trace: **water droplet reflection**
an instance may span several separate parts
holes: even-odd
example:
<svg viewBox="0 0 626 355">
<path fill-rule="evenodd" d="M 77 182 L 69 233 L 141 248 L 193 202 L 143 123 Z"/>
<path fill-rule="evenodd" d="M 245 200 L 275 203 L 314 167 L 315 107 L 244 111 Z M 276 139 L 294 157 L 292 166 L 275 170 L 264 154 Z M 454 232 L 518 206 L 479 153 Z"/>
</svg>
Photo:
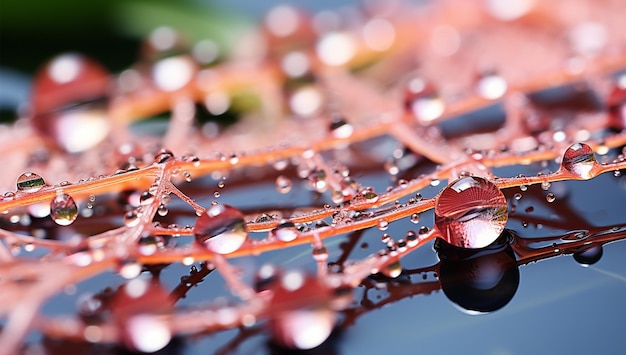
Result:
<svg viewBox="0 0 626 355">
<path fill-rule="evenodd" d="M 62 193 L 58 193 L 55 198 L 51 201 L 50 208 L 50 213 L 52 218 L 58 225 L 65 226 L 69 225 L 74 222 L 78 215 L 78 208 L 73 198 L 66 194 Z"/>
</svg>

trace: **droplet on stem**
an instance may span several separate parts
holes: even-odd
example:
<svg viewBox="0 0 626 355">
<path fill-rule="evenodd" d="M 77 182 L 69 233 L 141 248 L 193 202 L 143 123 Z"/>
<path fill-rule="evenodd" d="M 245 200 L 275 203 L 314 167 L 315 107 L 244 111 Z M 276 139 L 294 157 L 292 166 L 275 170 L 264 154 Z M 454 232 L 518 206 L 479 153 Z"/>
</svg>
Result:
<svg viewBox="0 0 626 355">
<path fill-rule="evenodd" d="M 568 148 L 564 153 L 561 165 L 563 169 L 576 176 L 582 179 L 589 179 L 593 177 L 592 171 L 598 164 L 591 147 L 584 143 L 575 143 Z"/>
<path fill-rule="evenodd" d="M 217 204 L 207 209 L 197 220 L 194 226 L 193 232 L 197 243 L 218 254 L 229 254 L 239 249 L 244 243 L 248 236 L 243 214 L 237 209 L 228 205 Z"/>
<path fill-rule="evenodd" d="M 105 69 L 98 63 L 81 55 L 70 53 L 55 57 L 40 70 L 35 78 L 31 98 L 33 113 L 32 122 L 35 129 L 44 137 L 61 148 L 71 153 L 76 153 L 84 151 L 93 147 L 99 143 L 109 134 L 110 126 L 106 113 L 107 97 L 109 82 L 109 76 Z"/>
<path fill-rule="evenodd" d="M 41 190 L 46 184 L 43 178 L 39 175 L 35 173 L 29 172 L 25 172 L 18 177 L 17 182 L 17 190 L 22 192 L 31 193 Z"/>
<path fill-rule="evenodd" d="M 295 226 L 293 222 L 288 221 L 284 221 L 271 231 L 271 234 L 276 238 L 284 242 L 290 242 L 297 238 L 299 233 Z"/>
<path fill-rule="evenodd" d="M 74 222 L 77 217 L 78 213 L 78 208 L 73 198 L 70 196 L 61 192 L 59 192 L 56 196 L 51 202 L 50 207 L 50 213 L 52 218 L 58 225 L 65 226 L 69 225 Z"/>
<path fill-rule="evenodd" d="M 282 194 L 285 194 L 291 191 L 292 185 L 292 180 L 287 177 L 283 175 L 281 175 L 277 177 L 275 182 L 276 188 L 277 191 Z"/>
<path fill-rule="evenodd" d="M 483 178 L 473 176 L 461 178 L 453 182 L 444 189 L 437 198 L 435 209 L 435 224 L 445 241 L 453 245 L 464 248 L 482 248 L 494 242 L 502 232 L 508 219 L 506 199 L 501 191 L 494 184 Z"/>
</svg>

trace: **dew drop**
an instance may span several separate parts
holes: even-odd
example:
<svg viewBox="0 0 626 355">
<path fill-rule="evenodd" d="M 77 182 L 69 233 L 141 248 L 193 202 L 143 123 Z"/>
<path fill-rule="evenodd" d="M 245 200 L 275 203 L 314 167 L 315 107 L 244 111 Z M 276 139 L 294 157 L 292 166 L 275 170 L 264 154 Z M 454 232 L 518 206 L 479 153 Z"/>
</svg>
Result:
<svg viewBox="0 0 626 355">
<path fill-rule="evenodd" d="M 402 267 L 400 262 L 396 261 L 388 265 L 381 270 L 381 273 L 386 276 L 390 278 L 396 278 L 401 275 L 402 271 Z"/>
<path fill-rule="evenodd" d="M 444 239 L 453 245 L 464 248 L 482 248 L 494 242 L 502 232 L 508 219 L 506 199 L 501 191 L 494 184 L 483 178 L 473 176 L 458 179 L 446 187 L 437 198 L 435 209 L 435 224 Z"/>
<path fill-rule="evenodd" d="M 554 202 L 556 199 L 556 197 L 553 192 L 552 194 L 551 192 L 546 195 L 546 201 L 550 203 Z"/>
<path fill-rule="evenodd" d="M 325 246 L 321 246 L 313 249 L 312 253 L 313 257 L 316 261 L 322 262 L 327 260 L 329 255 L 327 248 Z"/>
<path fill-rule="evenodd" d="M 46 184 L 42 177 L 35 173 L 29 172 L 25 172 L 18 177 L 17 182 L 17 190 L 22 192 L 31 193 L 41 190 Z"/>
<path fill-rule="evenodd" d="M 367 189 L 362 192 L 363 199 L 364 198 L 367 203 L 374 203 L 378 201 L 379 197 L 374 191 L 370 189 Z"/>
<path fill-rule="evenodd" d="M 586 267 L 596 263 L 600 260 L 603 254 L 603 250 L 602 245 L 596 244 L 587 247 L 579 251 L 573 253 L 574 260 L 583 266 Z"/>
<path fill-rule="evenodd" d="M 147 191 L 144 191 L 140 196 L 139 201 L 141 206 L 142 205 L 147 205 L 151 204 L 154 200 L 154 195 Z"/>
<path fill-rule="evenodd" d="M 521 191 L 523 192 L 527 191 L 528 187 L 527 185 L 521 185 L 519 186 Z"/>
<path fill-rule="evenodd" d="M 155 156 L 154 162 L 158 164 L 161 164 L 169 161 L 174 160 L 174 154 L 170 151 L 165 149 L 161 149 Z"/>
<path fill-rule="evenodd" d="M 231 206 L 218 204 L 207 209 L 197 220 L 194 226 L 193 232 L 197 243 L 218 254 L 229 254 L 239 249 L 244 243 L 248 236 L 243 214 L 238 210 Z"/>
<path fill-rule="evenodd" d="M 139 239 L 138 244 L 138 250 L 140 254 L 145 255 L 152 255 L 159 250 L 164 248 L 165 244 L 165 239 L 161 236 L 153 236 L 149 235 Z"/>
<path fill-rule="evenodd" d="M 382 231 L 384 231 L 388 229 L 388 225 L 389 225 L 388 221 L 384 220 L 385 219 L 380 219 L 377 224 L 378 229 Z"/>
<path fill-rule="evenodd" d="M 335 324 L 336 318 L 336 313 L 330 310 L 321 308 L 322 309 L 315 309 L 291 310 L 278 315 L 272 318 L 270 322 L 270 328 L 272 332 L 273 341 L 284 347 L 295 349 L 308 350 L 316 347 L 323 343 L 330 335 Z"/>
<path fill-rule="evenodd" d="M 279 193 L 284 194 L 286 194 L 290 192 L 292 188 L 292 180 L 287 177 L 283 175 L 281 175 L 276 178 L 275 183 L 276 189 Z"/>
<path fill-rule="evenodd" d="M 295 226 L 293 222 L 287 221 L 283 221 L 275 228 L 270 233 L 277 239 L 284 242 L 290 242 L 294 240 L 298 237 L 299 233 Z"/>
<path fill-rule="evenodd" d="M 162 203 L 161 203 L 158 208 L 157 210 L 157 214 L 162 217 L 166 216 L 169 212 L 168 208 Z"/>
<path fill-rule="evenodd" d="M 69 225 L 74 222 L 78 215 L 78 208 L 73 198 L 66 194 L 59 192 L 54 199 L 50 202 L 50 214 L 52 218 L 58 225 L 65 226 Z"/>
<path fill-rule="evenodd" d="M 515 193 L 513 197 L 514 197 L 514 199 L 518 201 L 522 198 L 522 194 L 520 193 Z"/>
<path fill-rule="evenodd" d="M 501 97 L 506 93 L 507 89 L 507 83 L 505 79 L 501 76 L 494 72 L 488 72 L 481 74 L 476 83 L 476 89 L 478 94 L 483 97 L 487 99 L 493 100 L 497 99 Z"/>
<path fill-rule="evenodd" d="M 415 224 L 419 223 L 420 219 L 420 215 L 417 213 L 413 213 L 410 218 L 411 222 Z"/>
<path fill-rule="evenodd" d="M 575 143 L 568 148 L 564 153 L 561 165 L 563 169 L 576 176 L 582 179 L 589 179 L 593 177 L 592 171 L 598 164 L 598 163 L 590 146 L 584 143 Z"/>
<path fill-rule="evenodd" d="M 351 136 L 354 130 L 353 126 L 343 119 L 341 118 L 334 118 L 330 125 L 330 131 L 332 136 L 336 138 L 347 138 Z"/>
<path fill-rule="evenodd" d="M 408 82 L 405 92 L 405 106 L 408 112 L 410 113 L 419 121 L 426 124 L 440 117 L 445 112 L 445 105 L 436 90 L 433 84 L 421 78 L 414 78 Z"/>
<path fill-rule="evenodd" d="M 545 181 L 541 183 L 541 188 L 545 191 L 549 190 L 551 186 L 551 182 L 547 181 Z"/>
<path fill-rule="evenodd" d="M 125 226 L 130 228 L 134 227 L 138 225 L 141 219 L 141 214 L 134 210 L 132 210 L 127 212 L 124 216 L 124 222 Z"/>
</svg>

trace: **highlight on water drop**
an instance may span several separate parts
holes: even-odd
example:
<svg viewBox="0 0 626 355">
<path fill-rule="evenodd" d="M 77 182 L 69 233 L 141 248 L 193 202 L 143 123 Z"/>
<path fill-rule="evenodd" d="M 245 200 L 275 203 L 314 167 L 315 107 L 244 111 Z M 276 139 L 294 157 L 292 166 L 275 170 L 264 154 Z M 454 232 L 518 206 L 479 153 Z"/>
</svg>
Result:
<svg viewBox="0 0 626 355">
<path fill-rule="evenodd" d="M 36 192 L 42 189 L 46 184 L 43 178 L 39 175 L 35 173 L 29 172 L 23 172 L 17 179 L 16 186 L 17 184 L 17 190 L 21 192 L 30 193 Z"/>
</svg>

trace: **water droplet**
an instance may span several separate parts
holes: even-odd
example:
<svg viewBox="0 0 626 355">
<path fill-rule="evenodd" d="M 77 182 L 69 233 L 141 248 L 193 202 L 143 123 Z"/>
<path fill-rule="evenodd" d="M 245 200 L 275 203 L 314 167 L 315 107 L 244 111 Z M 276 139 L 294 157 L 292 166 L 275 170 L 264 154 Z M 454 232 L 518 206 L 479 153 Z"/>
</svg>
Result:
<svg viewBox="0 0 626 355">
<path fill-rule="evenodd" d="M 519 186 L 521 191 L 523 192 L 527 191 L 528 187 L 527 185 L 521 185 Z"/>
<path fill-rule="evenodd" d="M 157 210 L 157 214 L 162 217 L 166 216 L 169 212 L 168 208 L 162 203 L 161 203 L 158 208 Z"/>
<path fill-rule="evenodd" d="M 384 231 L 388 229 L 388 227 L 389 223 L 385 220 L 384 219 L 380 219 L 377 224 L 379 230 Z"/>
<path fill-rule="evenodd" d="M 327 260 L 329 255 L 327 248 L 325 246 L 321 246 L 313 249 L 312 253 L 313 257 L 316 261 L 322 262 Z"/>
<path fill-rule="evenodd" d="M 214 193 L 214 197 L 216 198 L 219 198 L 221 195 L 219 191 L 215 191 Z"/>
<path fill-rule="evenodd" d="M 582 179 L 588 179 L 593 178 L 592 169 L 598 165 L 598 163 L 590 146 L 583 143 L 575 143 L 568 148 L 564 153 L 561 165 L 563 169 L 576 176 Z"/>
<path fill-rule="evenodd" d="M 522 197 L 522 194 L 520 193 L 515 193 L 513 197 L 514 197 L 514 199 L 519 201 Z"/>
<path fill-rule="evenodd" d="M 300 310 L 290 310 L 279 314 L 273 317 L 270 321 L 270 328 L 272 331 L 273 341 L 282 346 L 287 348 L 305 350 L 315 348 L 324 342 L 330 335 L 335 324 L 336 318 L 336 314 L 331 310 L 323 308 L 318 308 L 311 310 L 304 309 Z"/>
<path fill-rule="evenodd" d="M 573 253 L 573 257 L 575 261 L 582 265 L 586 267 L 596 263 L 600 260 L 603 254 L 603 249 L 602 245 L 598 244 L 591 244 L 593 245 L 587 246 L 583 249 Z"/>
<path fill-rule="evenodd" d="M 439 186 L 440 182 L 440 180 L 438 179 L 434 179 L 430 181 L 432 182 L 429 184 L 433 187 Z"/>
<path fill-rule="evenodd" d="M 294 240 L 298 237 L 299 233 L 295 226 L 293 222 L 287 221 L 283 221 L 275 228 L 271 232 L 272 235 L 279 240 L 285 242 L 290 242 Z"/>
<path fill-rule="evenodd" d="M 140 200 L 140 205 L 144 205 L 143 206 L 151 204 L 154 200 L 154 195 L 147 191 L 145 191 L 140 195 L 139 202 Z"/>
<path fill-rule="evenodd" d="M 78 208 L 73 198 L 70 196 L 59 191 L 56 196 L 51 202 L 50 206 L 51 216 L 55 223 L 62 226 L 66 226 L 74 222 L 78 215 Z"/>
<path fill-rule="evenodd" d="M 93 147 L 104 140 L 110 131 L 110 125 L 106 112 L 106 107 L 108 103 L 107 94 L 109 83 L 109 74 L 100 64 L 86 57 L 73 53 L 67 53 L 54 58 L 37 73 L 33 84 L 31 106 L 33 110 L 32 124 L 36 131 L 44 137 L 66 151 L 72 153 L 82 152 Z"/>
<path fill-rule="evenodd" d="M 132 210 L 127 212 L 124 216 L 124 222 L 125 226 L 131 228 L 137 226 L 141 220 L 141 214 L 139 213 L 135 210 Z"/>
<path fill-rule="evenodd" d="M 435 209 L 435 225 L 446 241 L 453 245 L 464 248 L 482 248 L 494 242 L 502 232 L 508 219 L 506 199 L 501 191 L 494 184 L 483 178 L 473 176 L 459 179 L 453 182 L 444 189 L 437 198 Z"/>
<path fill-rule="evenodd" d="M 223 181 L 219 181 L 217 185 L 219 189 L 220 188 L 221 189 L 225 187 L 225 182 Z"/>
<path fill-rule="evenodd" d="M 402 271 L 402 267 L 400 262 L 396 261 L 388 265 L 381 270 L 381 273 L 386 276 L 390 278 L 396 278 L 401 275 Z"/>
<path fill-rule="evenodd" d="M 197 243 L 218 254 L 229 254 L 239 249 L 244 243 L 248 236 L 243 214 L 238 210 L 231 206 L 218 204 L 207 209 L 197 220 L 193 229 L 195 237 Z"/>
<path fill-rule="evenodd" d="M 165 246 L 165 239 L 161 236 L 155 236 L 149 235 L 139 239 L 138 244 L 138 251 L 143 255 L 152 255 Z"/>
<path fill-rule="evenodd" d="M 499 98 L 503 96 L 506 92 L 508 86 L 506 80 L 501 76 L 492 71 L 481 74 L 476 83 L 476 89 L 479 95 L 487 99 L 494 100 Z"/>
<path fill-rule="evenodd" d="M 428 123 L 440 117 L 443 113 L 445 109 L 445 104 L 438 94 L 433 84 L 424 80 L 421 78 L 414 78 L 408 82 L 405 92 L 405 107 L 417 120 L 423 123 Z"/>
<path fill-rule="evenodd" d="M 312 173 L 308 176 L 308 180 L 311 187 L 316 191 L 320 193 L 321 193 L 325 192 L 328 186 L 327 184 L 326 177 L 326 173 L 322 170 L 318 170 L 311 172 Z"/>
<path fill-rule="evenodd" d="M 174 154 L 170 151 L 165 149 L 161 149 L 155 156 L 154 162 L 158 164 L 161 164 L 170 161 L 174 160 Z"/>
<path fill-rule="evenodd" d="M 414 231 L 410 230 L 405 234 L 405 238 L 407 242 L 408 247 L 412 247 L 416 246 L 418 242 L 417 238 L 417 234 Z"/>
<path fill-rule="evenodd" d="M 549 190 L 551 186 L 551 182 L 547 181 L 545 181 L 541 183 L 541 188 L 545 191 Z"/>
<path fill-rule="evenodd" d="M 130 347 L 144 353 L 152 353 L 162 349 L 170 342 L 172 335 L 169 325 L 165 320 L 153 315 L 141 313 L 127 318 L 124 324 L 125 331 L 124 338 Z"/>
<path fill-rule="evenodd" d="M 420 215 L 417 213 L 413 213 L 410 218 L 411 222 L 415 224 L 419 223 L 420 219 Z"/>
<path fill-rule="evenodd" d="M 354 130 L 353 126 L 346 121 L 340 117 L 334 117 L 330 125 L 330 130 L 333 137 L 338 138 L 347 138 L 351 136 Z"/>
<path fill-rule="evenodd" d="M 43 178 L 37 174 L 30 172 L 25 172 L 18 177 L 17 182 L 17 190 L 22 192 L 31 193 L 41 190 L 46 184 Z"/>
<path fill-rule="evenodd" d="M 367 189 L 362 192 L 362 193 L 363 198 L 365 199 L 367 203 L 374 203 L 378 201 L 379 197 L 372 189 Z"/>
<path fill-rule="evenodd" d="M 276 179 L 275 183 L 276 189 L 279 193 L 284 194 L 285 194 L 291 191 L 292 187 L 292 180 L 287 177 L 283 175 L 279 175 Z"/>
<path fill-rule="evenodd" d="M 141 273 L 142 269 L 142 265 L 134 260 L 125 260 L 120 263 L 119 268 L 119 273 L 123 278 L 128 279 L 132 279 L 136 277 Z"/>
<path fill-rule="evenodd" d="M 555 201 L 556 199 L 556 195 L 555 197 L 554 193 L 551 192 L 547 194 L 546 197 L 547 202 L 551 203 Z"/>
</svg>

